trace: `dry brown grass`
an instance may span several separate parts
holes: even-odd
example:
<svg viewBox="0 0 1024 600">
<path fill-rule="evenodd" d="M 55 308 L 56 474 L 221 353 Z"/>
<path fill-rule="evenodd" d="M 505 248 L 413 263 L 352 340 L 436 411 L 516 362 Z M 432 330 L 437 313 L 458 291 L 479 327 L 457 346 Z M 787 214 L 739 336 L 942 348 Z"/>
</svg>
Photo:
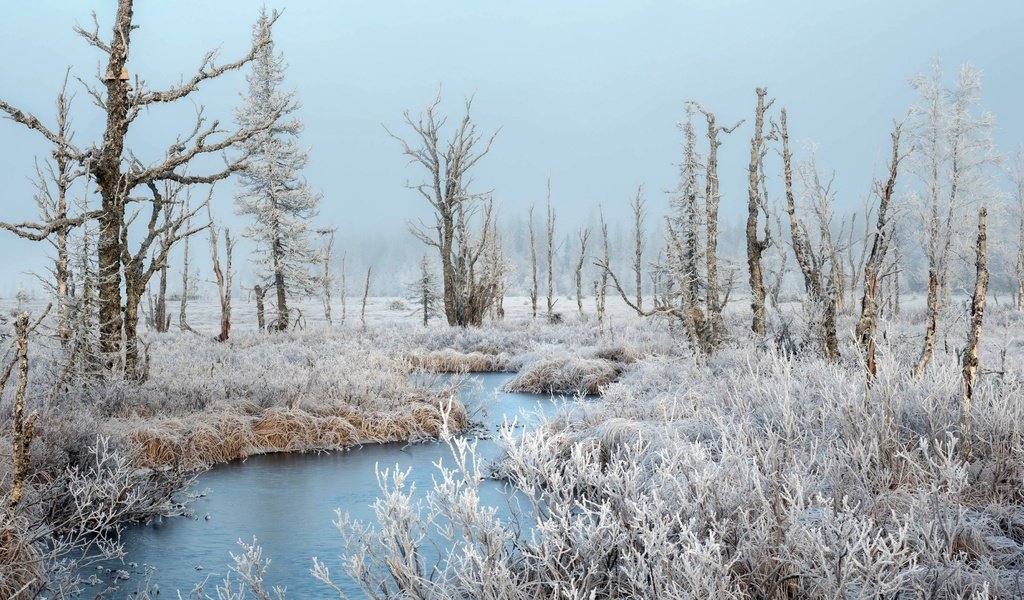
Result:
<svg viewBox="0 0 1024 600">
<path fill-rule="evenodd" d="M 456 400 L 434 398 L 428 401 L 412 402 L 402 410 L 361 412 L 348 405 L 339 405 L 330 409 L 320 406 L 315 413 L 299 408 L 271 408 L 256 416 L 215 413 L 186 419 L 166 419 L 147 422 L 145 426 L 132 432 L 130 437 L 140 447 L 140 462 L 146 466 L 171 466 L 188 470 L 200 470 L 216 464 L 244 458 L 256 454 L 279 452 L 300 452 L 341 449 L 364 442 L 385 443 L 440 435 L 447 411 L 450 431 L 461 431 L 469 425 L 466 408 Z"/>
</svg>

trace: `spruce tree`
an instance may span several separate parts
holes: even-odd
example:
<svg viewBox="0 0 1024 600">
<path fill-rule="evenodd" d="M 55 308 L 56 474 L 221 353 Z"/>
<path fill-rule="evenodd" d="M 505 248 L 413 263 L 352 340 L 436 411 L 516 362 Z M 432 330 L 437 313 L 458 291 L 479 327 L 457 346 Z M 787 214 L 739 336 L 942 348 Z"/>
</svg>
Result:
<svg viewBox="0 0 1024 600">
<path fill-rule="evenodd" d="M 272 41 L 259 52 L 247 77 L 249 92 L 236 112 L 236 120 L 241 126 L 263 122 L 277 110 L 282 110 L 281 117 L 274 126 L 246 141 L 242 147 L 247 156 L 248 167 L 239 175 L 240 189 L 236 196 L 237 213 L 253 217 L 253 224 L 242 233 L 257 243 L 258 274 L 265 287 L 272 287 L 276 293 L 277 317 L 271 324 L 273 329 L 286 330 L 289 321 L 288 296 L 313 294 L 318 286 L 313 267 L 317 264 L 318 255 L 312 242 L 312 220 L 317 214 L 321 194 L 311 188 L 301 173 L 308 160 L 308 151 L 298 145 L 298 137 L 303 128 L 302 121 L 293 115 L 299 107 L 295 92 L 282 90 L 286 65 L 282 53 L 277 53 Z M 265 24 L 275 18 L 264 9 L 253 31 L 255 37 L 265 30 Z"/>
</svg>

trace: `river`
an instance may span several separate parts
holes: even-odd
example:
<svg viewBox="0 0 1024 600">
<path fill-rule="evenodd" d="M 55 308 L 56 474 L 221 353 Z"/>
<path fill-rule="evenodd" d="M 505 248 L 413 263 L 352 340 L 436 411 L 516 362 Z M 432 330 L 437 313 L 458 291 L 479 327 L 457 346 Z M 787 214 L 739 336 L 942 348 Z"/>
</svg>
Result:
<svg viewBox="0 0 1024 600">
<path fill-rule="evenodd" d="M 119 589 L 105 597 L 132 598 L 148 584 L 163 597 L 175 598 L 178 589 L 185 598 L 195 585 L 207 579 L 206 593 L 216 597 L 213 587 L 222 581 L 231 561 L 229 552 L 239 553 L 238 540 L 251 542 L 255 536 L 270 564 L 264 585 L 286 587 L 289 598 L 331 598 L 333 592 L 309 574 L 314 555 L 329 565 L 334 578 L 353 600 L 366 597 L 343 573 L 340 566 L 341 536 L 333 524 L 336 508 L 366 522 L 374 520 L 371 505 L 379 494 L 377 468 L 412 469 L 408 481 L 415 484 L 420 497 L 432 487 L 438 459 L 452 465 L 451 450 L 442 442 L 373 444 L 335 452 L 299 454 L 267 454 L 217 466 L 199 477 L 194 488 L 207 493 L 193 504 L 195 518 L 173 518 L 126 528 L 122 536 L 127 555 L 123 562 L 108 562 L 82 575 L 100 577 L 104 584 L 90 587 L 82 597 L 91 597 L 108 586 L 116 585 Z M 480 436 L 477 454 L 490 460 L 500 455 L 500 445 L 491 438 L 506 419 L 516 419 L 528 426 L 563 403 L 543 396 L 499 392 L 501 385 L 512 376 L 507 374 L 480 374 L 471 376 L 465 389 L 484 407 L 477 419 L 483 421 L 487 435 Z M 482 500 L 507 511 L 507 485 L 489 480 L 481 486 Z M 128 580 L 115 580 L 118 569 L 128 573 Z"/>
</svg>

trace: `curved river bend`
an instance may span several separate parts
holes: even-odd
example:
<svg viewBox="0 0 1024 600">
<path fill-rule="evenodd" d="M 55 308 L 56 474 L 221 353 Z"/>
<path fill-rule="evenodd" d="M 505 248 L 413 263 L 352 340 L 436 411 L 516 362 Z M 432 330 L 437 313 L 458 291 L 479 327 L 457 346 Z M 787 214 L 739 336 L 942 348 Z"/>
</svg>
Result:
<svg viewBox="0 0 1024 600">
<path fill-rule="evenodd" d="M 206 593 L 213 595 L 213 587 L 222 581 L 231 561 L 229 552 L 239 553 L 238 540 L 251 543 L 254 536 L 271 562 L 265 585 L 286 587 L 289 598 L 332 597 L 333 592 L 310 575 L 313 555 L 325 562 L 351 599 L 366 597 L 343 573 L 338 557 L 343 541 L 333 524 L 336 508 L 358 520 L 375 522 L 371 506 L 379 494 L 376 468 L 412 469 L 406 483 L 414 483 L 419 497 L 432 488 L 438 459 L 451 466 L 451 451 L 445 443 L 393 444 L 359 446 L 347 451 L 313 454 L 267 454 L 215 467 L 198 479 L 195 488 L 209 492 L 194 503 L 195 518 L 166 519 L 146 526 L 131 526 L 122 534 L 127 556 L 124 563 L 109 561 L 93 571 L 104 583 L 88 589 L 84 598 L 115 584 L 120 589 L 106 597 L 134 597 L 147 581 L 165 597 L 175 598 L 178 589 L 184 598 L 195 585 L 207 578 Z M 543 396 L 499 392 L 501 386 L 512 375 L 491 373 L 470 376 L 467 389 L 478 398 L 484 409 L 483 421 L 489 434 L 495 434 L 507 416 L 528 426 L 540 416 L 554 412 L 563 402 Z M 508 490 L 503 482 L 486 481 L 481 487 L 482 501 L 506 511 Z M 501 453 L 497 441 L 481 438 L 477 448 L 479 457 L 494 459 Z M 114 580 L 118 569 L 130 574 L 127 580 Z"/>
</svg>

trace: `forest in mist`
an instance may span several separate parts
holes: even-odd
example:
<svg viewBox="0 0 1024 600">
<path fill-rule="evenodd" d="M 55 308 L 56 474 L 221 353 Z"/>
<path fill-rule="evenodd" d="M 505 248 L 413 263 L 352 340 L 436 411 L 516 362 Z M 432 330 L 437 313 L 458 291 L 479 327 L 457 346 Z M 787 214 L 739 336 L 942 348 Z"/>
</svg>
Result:
<svg viewBox="0 0 1024 600">
<path fill-rule="evenodd" d="M 17 89 L 0 88 L 0 144 L 46 149 L 2 167 L 29 178 L 31 194 L 0 203 L 0 235 L 35 258 L 9 261 L 0 315 L 0 598 L 126 597 L 407 599 L 662 598 L 1024 598 L 1024 135 L 987 110 L 986 82 L 1017 76 L 933 59 L 906 75 L 877 141 L 848 171 L 872 176 L 854 184 L 804 127 L 806 100 L 750 80 L 725 111 L 700 95 L 674 98 L 672 186 L 654 190 L 642 181 L 596 199 L 547 172 L 515 172 L 537 191 L 507 194 L 492 186 L 487 167 L 520 117 L 493 124 L 485 90 L 459 96 L 440 83 L 380 124 L 377 135 L 403 167 L 381 182 L 380 196 L 339 198 L 318 163 L 329 150 L 308 144 L 302 88 L 288 60 L 287 10 L 256 9 L 243 49 L 209 51 L 165 85 L 152 84 L 134 49 L 161 30 L 133 0 L 111 0 L 106 12 L 59 33 L 79 41 L 67 70 L 20 84 L 52 88 L 48 102 L 23 104 Z M 626 176 L 594 166 L 587 178 L 619 189 Z M 372 211 L 404 221 L 402 232 L 365 218 Z M 223 89 L 235 82 L 234 105 L 224 110 Z M 14 270 L 42 262 L 21 280 Z M 385 203 L 397 188 L 406 204 Z"/>
</svg>

